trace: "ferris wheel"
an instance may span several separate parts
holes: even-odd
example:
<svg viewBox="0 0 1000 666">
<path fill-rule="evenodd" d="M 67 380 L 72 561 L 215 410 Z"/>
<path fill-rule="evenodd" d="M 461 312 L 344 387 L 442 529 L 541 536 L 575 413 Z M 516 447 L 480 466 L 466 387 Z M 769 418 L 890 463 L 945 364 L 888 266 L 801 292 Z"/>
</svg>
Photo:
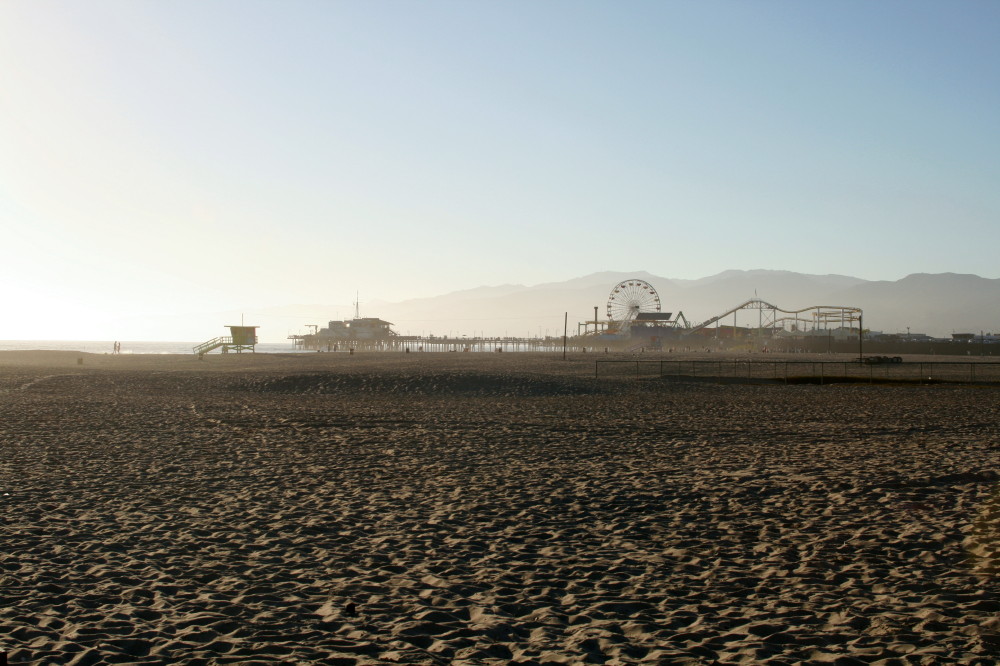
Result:
<svg viewBox="0 0 1000 666">
<path fill-rule="evenodd" d="M 648 282 L 638 279 L 631 279 L 619 283 L 612 289 L 607 305 L 607 315 L 609 320 L 628 326 L 640 313 L 659 312 L 661 307 L 659 295 L 653 287 Z"/>
</svg>

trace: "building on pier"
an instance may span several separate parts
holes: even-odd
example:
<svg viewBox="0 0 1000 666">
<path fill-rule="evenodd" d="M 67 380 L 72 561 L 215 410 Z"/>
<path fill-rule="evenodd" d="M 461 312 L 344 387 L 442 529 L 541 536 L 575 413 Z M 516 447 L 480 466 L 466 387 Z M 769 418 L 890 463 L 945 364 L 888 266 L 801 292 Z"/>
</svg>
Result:
<svg viewBox="0 0 1000 666">
<path fill-rule="evenodd" d="M 399 348 L 402 337 L 392 330 L 393 323 L 372 317 L 358 317 L 353 319 L 340 321 L 330 320 L 327 327 L 316 330 L 310 334 L 289 336 L 296 348 L 331 351 L 364 350 L 369 351 L 392 350 Z"/>
</svg>

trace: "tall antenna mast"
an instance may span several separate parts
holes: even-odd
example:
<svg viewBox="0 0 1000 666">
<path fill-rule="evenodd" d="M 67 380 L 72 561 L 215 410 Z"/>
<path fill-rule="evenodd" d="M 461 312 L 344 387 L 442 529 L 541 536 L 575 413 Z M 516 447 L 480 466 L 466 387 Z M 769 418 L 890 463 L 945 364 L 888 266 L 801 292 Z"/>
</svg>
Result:
<svg viewBox="0 0 1000 666">
<path fill-rule="evenodd" d="M 356 292 L 356 298 L 354 303 L 355 307 L 355 319 L 360 319 L 359 304 L 359 294 L 360 293 Z"/>
</svg>

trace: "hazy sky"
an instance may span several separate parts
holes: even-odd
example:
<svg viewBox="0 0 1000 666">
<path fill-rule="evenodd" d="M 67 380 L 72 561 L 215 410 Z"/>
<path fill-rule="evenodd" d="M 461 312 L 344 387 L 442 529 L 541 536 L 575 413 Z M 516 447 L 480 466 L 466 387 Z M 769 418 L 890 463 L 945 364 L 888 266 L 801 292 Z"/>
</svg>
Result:
<svg viewBox="0 0 1000 666">
<path fill-rule="evenodd" d="M 557 281 L 603 270 L 643 270 L 670 278 L 699 278 L 727 269 L 768 268 L 893 280 L 914 272 L 960 272 L 1000 278 L 1000 3 L 991 1 L 761 2 L 414 1 L 8 0 L 0 4 L 0 271 L 4 285 L 0 339 L 110 337 L 102 323 L 115 317 L 297 303 L 349 303 L 358 290 L 364 299 L 395 301 L 484 285 Z"/>
</svg>

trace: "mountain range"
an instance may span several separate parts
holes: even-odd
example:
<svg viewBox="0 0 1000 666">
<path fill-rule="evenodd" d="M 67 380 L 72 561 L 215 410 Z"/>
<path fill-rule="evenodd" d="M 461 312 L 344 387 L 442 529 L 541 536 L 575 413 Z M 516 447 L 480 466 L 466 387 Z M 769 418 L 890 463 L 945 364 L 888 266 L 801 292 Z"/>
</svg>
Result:
<svg viewBox="0 0 1000 666">
<path fill-rule="evenodd" d="M 595 273 L 570 280 L 534 285 L 506 285 L 477 287 L 433 297 L 396 302 L 375 301 L 359 303 L 362 317 L 377 317 L 394 323 L 394 330 L 402 334 L 515 336 L 562 335 L 565 314 L 571 336 L 577 331 L 577 323 L 593 319 L 595 305 L 602 320 L 606 318 L 606 305 L 613 286 L 629 279 L 643 279 L 656 289 L 664 312 L 682 312 L 693 325 L 757 297 L 788 311 L 816 305 L 862 307 L 866 329 L 888 333 L 922 333 L 945 338 L 956 332 L 1000 331 L 1000 280 L 965 274 L 913 274 L 896 281 L 871 281 L 843 275 L 818 275 L 772 270 L 732 270 L 694 280 L 664 278 L 644 271 Z M 284 333 L 308 332 L 303 321 L 324 327 L 329 319 L 348 318 L 348 314 L 323 305 L 294 305 L 262 309 L 253 313 L 261 319 L 261 339 L 275 341 L 285 338 Z M 752 325 L 753 313 L 739 313 L 738 325 Z M 232 318 L 237 312 L 216 314 Z"/>
</svg>

